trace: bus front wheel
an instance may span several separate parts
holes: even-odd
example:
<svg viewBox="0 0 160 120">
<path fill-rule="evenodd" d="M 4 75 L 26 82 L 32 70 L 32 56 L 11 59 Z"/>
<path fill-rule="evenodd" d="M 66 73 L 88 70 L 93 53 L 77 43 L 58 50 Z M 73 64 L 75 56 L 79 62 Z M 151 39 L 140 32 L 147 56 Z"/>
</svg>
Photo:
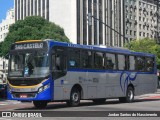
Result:
<svg viewBox="0 0 160 120">
<path fill-rule="evenodd" d="M 47 105 L 47 101 L 33 101 L 34 106 L 37 108 L 42 109 L 46 107 Z"/>
<path fill-rule="evenodd" d="M 67 104 L 72 107 L 78 106 L 80 103 L 80 91 L 79 90 L 74 88 L 71 92 L 70 99 L 71 100 L 67 101 Z"/>
</svg>

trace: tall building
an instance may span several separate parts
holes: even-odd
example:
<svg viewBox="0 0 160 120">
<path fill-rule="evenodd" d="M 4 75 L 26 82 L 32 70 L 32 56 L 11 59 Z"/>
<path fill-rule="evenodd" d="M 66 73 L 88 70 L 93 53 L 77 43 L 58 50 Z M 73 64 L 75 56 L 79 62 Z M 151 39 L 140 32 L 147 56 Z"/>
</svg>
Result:
<svg viewBox="0 0 160 120">
<path fill-rule="evenodd" d="M 1 24 L 0 22 L 0 42 L 2 42 L 6 36 L 8 32 L 9 28 L 9 26 L 15 22 L 14 13 L 14 9 L 11 9 L 7 11 L 6 15 L 6 19 L 3 19 Z"/>
<path fill-rule="evenodd" d="M 11 9 L 7 11 L 6 15 L 6 19 L 2 20 L 2 23 L 0 23 L 0 42 L 4 41 L 5 37 L 6 37 L 9 30 L 9 26 L 15 22 L 14 13 L 14 9 Z M 5 59 L 0 57 L 0 72 L 2 70 L 3 72 L 6 66 L 6 69 L 8 65 L 7 64 L 7 60 L 5 60 Z"/>
<path fill-rule="evenodd" d="M 157 39 L 158 31 L 158 19 L 157 4 L 157 0 L 126 0 L 125 5 L 125 16 L 126 14 L 125 21 L 126 21 L 125 26 L 126 37 L 128 40 L 129 41 L 133 40 L 138 39 L 146 38 Z"/>
<path fill-rule="evenodd" d="M 15 12 L 15 20 L 19 20 L 23 19 L 27 16 L 35 16 L 39 15 L 52 22 L 54 22 L 63 28 L 64 28 L 65 33 L 72 43 L 84 44 L 91 45 L 96 45 L 101 44 L 111 46 L 123 46 L 124 34 L 124 10 L 124 4 L 123 0 L 14 0 Z M 89 23 L 88 19 L 89 19 L 88 15 L 92 16 Z"/>
</svg>

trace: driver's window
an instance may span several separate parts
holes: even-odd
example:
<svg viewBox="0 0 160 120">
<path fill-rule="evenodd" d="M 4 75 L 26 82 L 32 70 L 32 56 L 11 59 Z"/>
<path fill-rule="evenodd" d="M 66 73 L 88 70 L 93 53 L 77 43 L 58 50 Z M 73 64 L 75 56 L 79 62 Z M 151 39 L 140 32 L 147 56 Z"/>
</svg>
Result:
<svg viewBox="0 0 160 120">
<path fill-rule="evenodd" d="M 52 58 L 52 68 L 53 72 L 52 76 L 53 74 L 53 79 L 56 79 L 65 75 L 66 73 L 66 62 L 67 58 L 65 54 L 66 53 L 64 48 L 60 47 L 56 47 L 53 49 Z"/>
<path fill-rule="evenodd" d="M 59 47 L 54 49 L 54 54 L 52 56 L 52 64 L 53 70 L 65 70 L 66 68 L 66 55 L 64 53 L 64 48 L 61 48 Z"/>
<path fill-rule="evenodd" d="M 62 69 L 61 65 L 62 66 L 61 60 L 62 61 L 61 59 L 63 58 L 59 55 L 57 54 L 54 55 L 52 55 L 53 66 L 53 70 L 61 70 Z"/>
</svg>

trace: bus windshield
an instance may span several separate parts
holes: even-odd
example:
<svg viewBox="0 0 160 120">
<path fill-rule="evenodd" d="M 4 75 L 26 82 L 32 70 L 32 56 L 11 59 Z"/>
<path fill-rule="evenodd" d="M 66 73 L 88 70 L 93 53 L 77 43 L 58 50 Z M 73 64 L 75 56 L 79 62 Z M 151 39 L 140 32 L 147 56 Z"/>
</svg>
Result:
<svg viewBox="0 0 160 120">
<path fill-rule="evenodd" d="M 39 52 L 36 51 L 32 52 L 17 52 L 13 54 L 10 55 L 10 60 L 9 73 L 9 77 L 32 77 L 30 78 L 44 77 L 48 75 L 49 73 L 49 69 L 48 54 L 41 51 Z"/>
</svg>

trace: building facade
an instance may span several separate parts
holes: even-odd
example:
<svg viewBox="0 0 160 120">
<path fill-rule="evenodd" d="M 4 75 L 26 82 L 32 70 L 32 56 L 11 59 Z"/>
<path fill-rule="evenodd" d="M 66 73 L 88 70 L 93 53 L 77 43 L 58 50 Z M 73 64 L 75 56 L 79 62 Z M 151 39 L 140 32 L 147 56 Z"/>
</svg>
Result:
<svg viewBox="0 0 160 120">
<path fill-rule="evenodd" d="M 9 32 L 9 26 L 15 22 L 14 13 L 14 9 L 11 9 L 7 11 L 6 15 L 6 19 L 2 20 L 2 23 L 0 23 L 0 42 L 3 42 L 5 38 L 6 37 L 8 32 Z M 5 59 L 0 57 L 0 71 L 4 71 L 5 69 L 6 67 L 7 69 L 8 64 L 6 63 L 8 63 L 6 59 L 5 61 Z"/>
<path fill-rule="evenodd" d="M 7 11 L 6 15 L 6 19 L 2 20 L 2 23 L 0 23 L 0 42 L 4 41 L 4 39 L 6 36 L 9 30 L 9 26 L 15 22 L 14 15 L 14 9 L 11 9 Z"/>
<path fill-rule="evenodd" d="M 158 19 L 157 4 L 157 0 L 126 0 L 125 5 L 125 16 L 126 14 L 125 21 L 126 21 L 125 26 L 126 37 L 129 42 L 132 40 L 138 39 L 149 38 L 153 39 L 157 39 L 158 33 Z"/>
<path fill-rule="evenodd" d="M 15 20 L 19 20 L 23 19 L 27 16 L 41 16 L 48 20 L 52 22 L 54 22 L 63 28 L 64 28 L 65 33 L 72 43 L 84 44 L 91 45 L 97 45 L 101 44 L 109 46 L 123 46 L 124 34 L 125 33 L 124 28 L 124 12 L 123 7 L 124 9 L 124 4 L 123 0 L 14 0 L 15 12 Z M 88 15 L 92 16 L 91 17 L 90 23 L 88 20 Z"/>
</svg>

